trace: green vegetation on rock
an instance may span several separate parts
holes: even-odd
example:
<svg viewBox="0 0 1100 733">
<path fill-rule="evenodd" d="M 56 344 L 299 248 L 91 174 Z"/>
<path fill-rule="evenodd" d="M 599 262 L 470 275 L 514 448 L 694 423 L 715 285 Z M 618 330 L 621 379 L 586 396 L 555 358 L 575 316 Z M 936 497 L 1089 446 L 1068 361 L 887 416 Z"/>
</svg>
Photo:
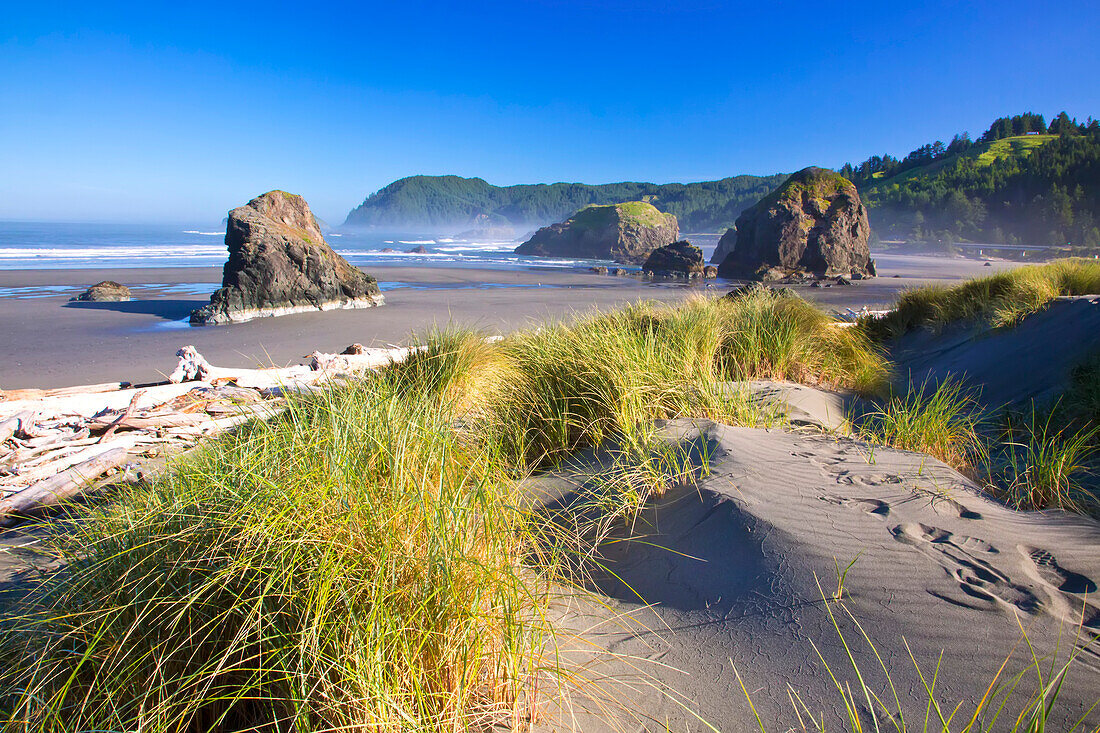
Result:
<svg viewBox="0 0 1100 733">
<path fill-rule="evenodd" d="M 626 224 L 634 224 L 642 226 L 656 226 L 666 223 L 666 216 L 651 204 L 640 201 L 634 201 L 608 205 L 592 205 L 584 207 L 573 215 L 569 220 L 575 226 L 583 228 L 601 228 L 609 225 L 617 221 Z"/>
</svg>

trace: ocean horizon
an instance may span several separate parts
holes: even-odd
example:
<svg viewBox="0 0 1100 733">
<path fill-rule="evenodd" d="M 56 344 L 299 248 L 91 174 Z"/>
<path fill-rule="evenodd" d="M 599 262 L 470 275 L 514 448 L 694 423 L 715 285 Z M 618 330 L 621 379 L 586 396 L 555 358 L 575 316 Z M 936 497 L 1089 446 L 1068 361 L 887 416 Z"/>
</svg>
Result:
<svg viewBox="0 0 1100 733">
<path fill-rule="evenodd" d="M 41 270 L 60 269 L 213 267 L 222 265 L 227 258 L 224 225 L 213 224 L 75 223 L 20 221 L 0 221 L 0 270 Z M 450 268 L 526 269 L 532 267 L 581 268 L 613 263 L 603 260 L 551 258 L 517 255 L 513 252 L 522 240 L 462 239 L 421 232 L 350 229 L 335 229 L 325 233 L 327 244 L 352 264 L 368 269 L 373 265 L 409 265 Z M 718 242 L 714 235 L 685 235 L 702 249 L 708 260 Z M 427 252 L 419 253 L 410 251 L 422 246 Z"/>
</svg>

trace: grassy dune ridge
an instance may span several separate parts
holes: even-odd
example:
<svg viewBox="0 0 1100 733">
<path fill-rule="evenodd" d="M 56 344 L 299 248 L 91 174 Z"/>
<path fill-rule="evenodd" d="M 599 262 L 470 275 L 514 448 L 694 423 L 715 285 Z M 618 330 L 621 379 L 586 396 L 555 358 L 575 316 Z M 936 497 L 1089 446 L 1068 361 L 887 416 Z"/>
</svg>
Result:
<svg viewBox="0 0 1100 733">
<path fill-rule="evenodd" d="M 285 414 L 216 439 L 147 484 L 119 488 L 112 501 L 81 509 L 58 525 L 51 542 L 66 566 L 47 576 L 6 614 L 0 645 L 5 729 L 24 731 L 370 730 L 375 731 L 442 731 L 526 728 L 538 696 L 553 695 L 559 680 L 570 675 L 555 659 L 547 612 L 554 583 L 569 583 L 568 542 L 544 542 L 548 526 L 532 508 L 522 482 L 534 471 L 558 464 L 580 448 L 615 444 L 622 457 L 600 500 L 609 516 L 628 516 L 673 476 L 693 471 L 683 455 L 654 455 L 653 420 L 695 415 L 740 425 L 771 425 L 778 419 L 728 382 L 753 379 L 783 379 L 880 395 L 888 384 L 889 364 L 865 327 L 837 328 L 826 315 L 798 297 L 757 288 L 723 299 L 693 299 L 675 307 L 644 303 L 522 333 L 491 345 L 473 331 L 447 330 L 427 334 L 410 360 L 315 396 L 294 398 Z M 929 412 L 925 402 L 883 404 L 882 411 Z M 923 450 L 933 434 L 927 422 L 906 439 Z M 897 419 L 872 436 L 884 443 L 901 439 Z M 949 428 L 957 395 L 944 395 Z"/>
<path fill-rule="evenodd" d="M 1056 297 L 1100 294 L 1100 261 L 1084 259 L 1066 259 L 1039 266 L 1025 267 L 970 280 L 955 286 L 927 286 L 907 291 L 900 296 L 894 309 L 883 317 L 864 320 L 863 327 L 875 341 L 885 341 L 918 328 L 941 328 L 951 323 L 981 319 L 996 327 L 1012 326 L 1030 314 L 1039 310 Z"/>
<path fill-rule="evenodd" d="M 884 366 L 859 333 L 835 330 L 815 308 L 800 300 L 758 290 L 733 301 L 695 300 L 678 309 L 646 304 L 524 334 L 490 346 L 477 334 L 450 330 L 429 335 L 412 359 L 355 383 L 293 402 L 285 414 L 214 441 L 151 484 L 120 489 L 113 501 L 81 512 L 54 539 L 66 569 L 48 576 L 7 618 L 1 647 L 8 728 L 15 730 L 195 730 L 286 729 L 455 730 L 491 724 L 522 728 L 534 679 L 557 673 L 554 660 L 545 656 L 547 583 L 560 565 L 534 541 L 537 528 L 517 487 L 524 476 L 581 448 L 612 440 L 621 444 L 634 478 L 610 483 L 607 504 L 636 506 L 662 477 L 647 461 L 653 419 L 691 414 L 755 424 L 762 412 L 740 393 L 719 389 L 720 382 L 746 377 L 804 377 L 861 389 L 881 378 Z"/>
</svg>

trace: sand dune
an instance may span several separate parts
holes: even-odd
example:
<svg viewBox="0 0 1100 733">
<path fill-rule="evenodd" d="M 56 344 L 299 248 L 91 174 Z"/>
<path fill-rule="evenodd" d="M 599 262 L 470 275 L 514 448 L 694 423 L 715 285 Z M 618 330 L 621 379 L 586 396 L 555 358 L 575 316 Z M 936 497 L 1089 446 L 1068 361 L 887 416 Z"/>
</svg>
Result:
<svg viewBox="0 0 1100 733">
<path fill-rule="evenodd" d="M 1081 652 L 1063 691 L 1053 730 L 1068 729 L 1100 695 L 1100 643 L 1089 643 L 1088 631 L 1100 632 L 1100 603 L 1092 600 L 1100 574 L 1100 524 L 1079 516 L 1014 512 L 982 496 L 968 479 L 929 457 L 816 434 L 676 422 L 663 428 L 669 440 L 691 440 L 696 451 L 709 454 L 710 475 L 694 486 L 671 491 L 647 507 L 633 529 L 603 544 L 606 572 L 593 567 L 592 598 L 569 598 L 566 617 L 574 633 L 566 655 L 586 680 L 570 697 L 567 710 L 548 712 L 545 729 L 610 730 L 592 711 L 618 710 L 619 727 L 629 730 L 748 730 L 756 727 L 733 669 L 736 665 L 769 731 L 797 726 L 788 687 L 832 729 L 843 729 L 841 699 L 811 645 L 815 645 L 841 679 L 856 684 L 852 670 L 821 599 L 836 590 L 837 569 L 856 559 L 847 576 L 844 606 L 867 631 L 892 674 L 904 714 L 920 721 L 928 701 L 904 644 L 929 675 L 943 652 L 937 697 L 969 714 L 1003 660 L 1017 647 L 1011 672 L 1027 666 L 1027 652 L 1018 646 L 1023 624 L 1037 649 L 1064 658 L 1075 648 Z M 840 612 L 840 624 L 873 691 L 894 706 L 883 675 L 854 623 Z M 1032 674 L 1018 688 L 1030 695 L 1035 686 Z M 559 486 L 585 479 L 576 473 Z M 1075 638 L 1083 617 L 1084 637 Z"/>
<path fill-rule="evenodd" d="M 935 383 L 949 375 L 962 376 L 972 385 L 981 386 L 981 401 L 989 407 L 996 408 L 1012 403 L 1025 403 L 1032 399 L 1042 401 L 1064 390 L 1071 367 L 1100 348 L 1100 296 L 1058 297 L 1041 311 L 1025 318 L 1018 326 L 1006 329 L 992 329 L 979 324 L 961 324 L 949 326 L 942 334 L 922 329 L 904 336 L 893 345 L 891 356 L 895 360 L 899 382 Z"/>
</svg>

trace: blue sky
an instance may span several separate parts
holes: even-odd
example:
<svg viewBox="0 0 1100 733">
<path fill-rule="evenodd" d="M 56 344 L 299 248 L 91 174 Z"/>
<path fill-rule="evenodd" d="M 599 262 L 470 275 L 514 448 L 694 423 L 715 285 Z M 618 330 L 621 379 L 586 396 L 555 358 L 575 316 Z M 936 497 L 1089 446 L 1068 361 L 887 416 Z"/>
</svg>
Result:
<svg viewBox="0 0 1100 733">
<path fill-rule="evenodd" d="M 788 172 L 812 164 L 834 167 L 884 152 L 902 155 L 920 144 L 966 130 L 977 136 L 995 116 L 1029 111 L 1100 117 L 1100 2 L 941 2 L 918 4 L 886 2 L 586 2 L 428 3 L 398 0 L 384 3 L 156 3 L 7 3 L 0 18 L 0 219 L 179 221 L 217 222 L 227 210 L 272 187 L 302 193 L 320 216 L 337 224 L 367 194 L 404 175 L 449 173 L 482 177 L 493 183 L 711 180 L 732 174 Z"/>
</svg>

